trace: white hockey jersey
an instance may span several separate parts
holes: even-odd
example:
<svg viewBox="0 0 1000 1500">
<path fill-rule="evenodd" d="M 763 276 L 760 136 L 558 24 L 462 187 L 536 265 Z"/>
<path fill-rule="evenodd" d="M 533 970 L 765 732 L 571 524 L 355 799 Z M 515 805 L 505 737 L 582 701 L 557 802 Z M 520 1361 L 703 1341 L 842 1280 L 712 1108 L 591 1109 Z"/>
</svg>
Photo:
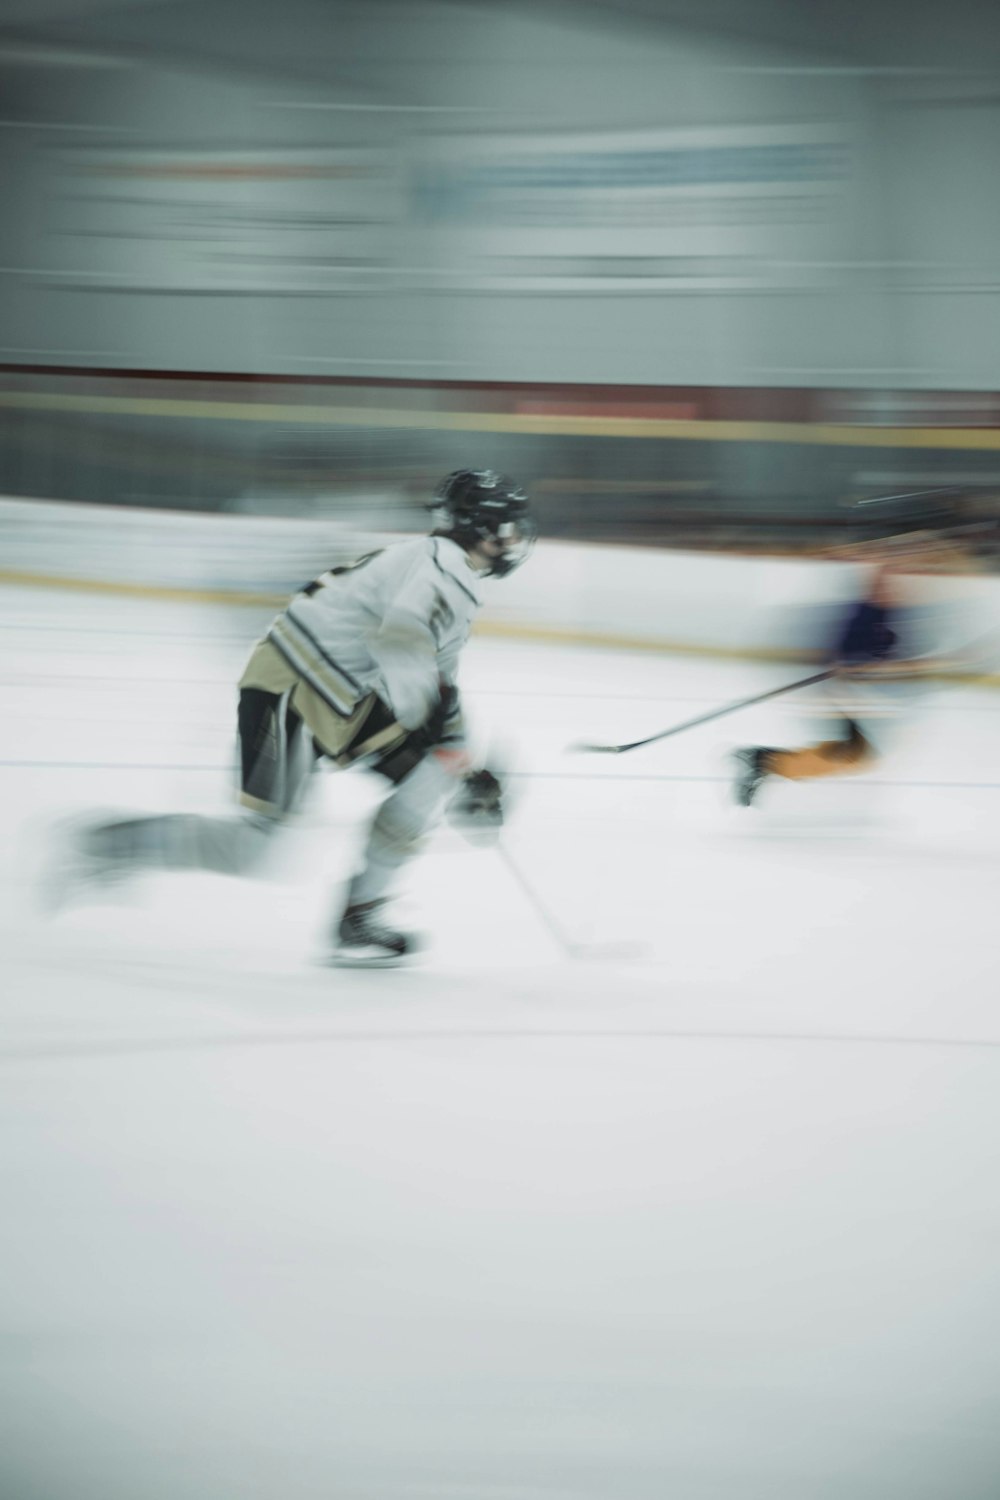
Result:
<svg viewBox="0 0 1000 1500">
<path fill-rule="evenodd" d="M 399 723 L 410 729 L 420 727 L 438 700 L 441 684 L 456 685 L 459 655 L 480 604 L 479 579 L 464 550 L 449 538 L 429 536 L 392 544 L 348 567 L 328 571 L 295 598 L 271 626 L 266 638 L 341 718 L 349 716 L 362 698 L 374 691 L 391 707 Z"/>
</svg>

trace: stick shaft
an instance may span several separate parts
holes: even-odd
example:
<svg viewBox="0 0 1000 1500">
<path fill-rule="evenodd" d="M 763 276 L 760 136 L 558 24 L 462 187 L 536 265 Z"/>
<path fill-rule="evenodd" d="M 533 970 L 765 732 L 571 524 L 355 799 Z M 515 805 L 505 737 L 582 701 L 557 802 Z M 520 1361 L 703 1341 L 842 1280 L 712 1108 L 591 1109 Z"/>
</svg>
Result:
<svg viewBox="0 0 1000 1500">
<path fill-rule="evenodd" d="M 623 753 L 667 738 L 729 714 L 778 696 L 831 678 L 835 673 L 829 669 L 767 691 L 726 705 L 637 741 L 615 745 L 582 745 L 581 750 L 600 753 Z"/>
<path fill-rule="evenodd" d="M 557 945 L 571 958 L 574 954 L 574 946 L 553 919 L 533 888 L 528 882 L 517 864 L 513 859 L 502 840 L 498 840 L 496 848 L 508 871 L 520 888 L 528 903 Z"/>
</svg>

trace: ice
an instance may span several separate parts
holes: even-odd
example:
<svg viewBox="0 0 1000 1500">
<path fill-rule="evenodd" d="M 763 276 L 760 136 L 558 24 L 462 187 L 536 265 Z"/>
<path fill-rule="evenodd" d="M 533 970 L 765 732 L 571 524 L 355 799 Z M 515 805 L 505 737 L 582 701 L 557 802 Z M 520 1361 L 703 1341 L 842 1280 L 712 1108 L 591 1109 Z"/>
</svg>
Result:
<svg viewBox="0 0 1000 1500">
<path fill-rule="evenodd" d="M 783 698 L 620 758 L 571 754 L 573 742 L 633 739 L 788 679 L 797 668 L 473 639 L 463 668 L 466 695 L 483 743 L 509 766 L 515 808 L 504 840 L 531 898 L 502 858 L 442 828 L 408 878 L 404 900 L 433 943 L 421 967 L 369 973 L 326 968 L 323 939 L 377 793 L 363 773 L 326 776 L 262 880 L 163 875 L 44 920 L 31 889 L 53 820 L 93 808 L 222 811 L 230 804 L 235 679 L 265 613 L 12 588 L 0 591 L 2 916 L 2 1437 L 4 1494 L 55 1500 L 544 1500 L 980 1500 L 997 1489 L 994 1407 L 1000 1392 L 995 1164 L 1000 1105 L 996 872 L 1000 832 L 1000 701 L 984 689 L 939 688 L 915 709 L 877 773 L 850 783 L 766 787 L 759 809 L 731 805 L 726 754 L 736 743 L 797 743 L 808 703 Z M 639 944 L 627 963 L 565 945 Z"/>
</svg>

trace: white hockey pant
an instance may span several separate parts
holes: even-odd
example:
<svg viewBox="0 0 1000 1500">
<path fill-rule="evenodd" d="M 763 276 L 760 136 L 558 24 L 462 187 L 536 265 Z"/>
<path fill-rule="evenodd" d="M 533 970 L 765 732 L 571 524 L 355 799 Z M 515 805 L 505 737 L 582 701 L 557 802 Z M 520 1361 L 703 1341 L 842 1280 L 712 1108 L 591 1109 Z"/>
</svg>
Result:
<svg viewBox="0 0 1000 1500">
<path fill-rule="evenodd" d="M 363 855 L 362 867 L 350 884 L 349 904 L 358 904 L 383 898 L 393 885 L 402 866 L 419 852 L 426 837 L 440 819 L 445 807 L 457 790 L 456 778 L 445 769 L 438 757 L 431 753 L 426 756 L 383 801 L 372 822 Z"/>
<path fill-rule="evenodd" d="M 83 850 L 106 864 L 139 869 L 199 870 L 230 875 L 252 874 L 262 861 L 274 833 L 281 825 L 281 820 L 248 813 L 228 817 L 212 817 L 195 814 L 171 814 L 136 818 L 106 823 L 87 831 L 83 836 Z"/>
<path fill-rule="evenodd" d="M 300 805 L 317 757 L 311 735 L 290 708 L 290 692 L 278 695 L 253 690 L 240 692 L 238 750 L 242 795 L 253 803 L 231 818 L 184 814 L 140 816 L 93 826 L 83 838 L 84 850 L 109 866 L 174 870 L 193 869 L 230 875 L 252 874 L 262 862 L 273 834 Z"/>
</svg>

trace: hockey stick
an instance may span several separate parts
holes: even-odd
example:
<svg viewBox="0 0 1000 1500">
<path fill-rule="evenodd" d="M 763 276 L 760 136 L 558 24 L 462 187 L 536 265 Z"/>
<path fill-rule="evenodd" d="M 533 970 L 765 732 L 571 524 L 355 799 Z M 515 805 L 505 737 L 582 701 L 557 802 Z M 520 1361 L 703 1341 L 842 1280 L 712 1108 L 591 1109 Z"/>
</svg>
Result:
<svg viewBox="0 0 1000 1500">
<path fill-rule="evenodd" d="M 602 959 L 606 961 L 623 961 L 640 959 L 646 951 L 643 945 L 632 942 L 584 943 L 572 941 L 555 921 L 513 858 L 502 840 L 498 840 L 495 846 L 508 871 L 521 890 L 536 916 L 559 948 L 571 959 Z"/>
<path fill-rule="evenodd" d="M 653 743 L 737 711 L 789 692 L 830 679 L 836 674 L 831 668 L 799 680 L 729 704 L 637 741 L 613 745 L 584 743 L 569 747 L 577 752 L 619 754 Z"/>
</svg>

